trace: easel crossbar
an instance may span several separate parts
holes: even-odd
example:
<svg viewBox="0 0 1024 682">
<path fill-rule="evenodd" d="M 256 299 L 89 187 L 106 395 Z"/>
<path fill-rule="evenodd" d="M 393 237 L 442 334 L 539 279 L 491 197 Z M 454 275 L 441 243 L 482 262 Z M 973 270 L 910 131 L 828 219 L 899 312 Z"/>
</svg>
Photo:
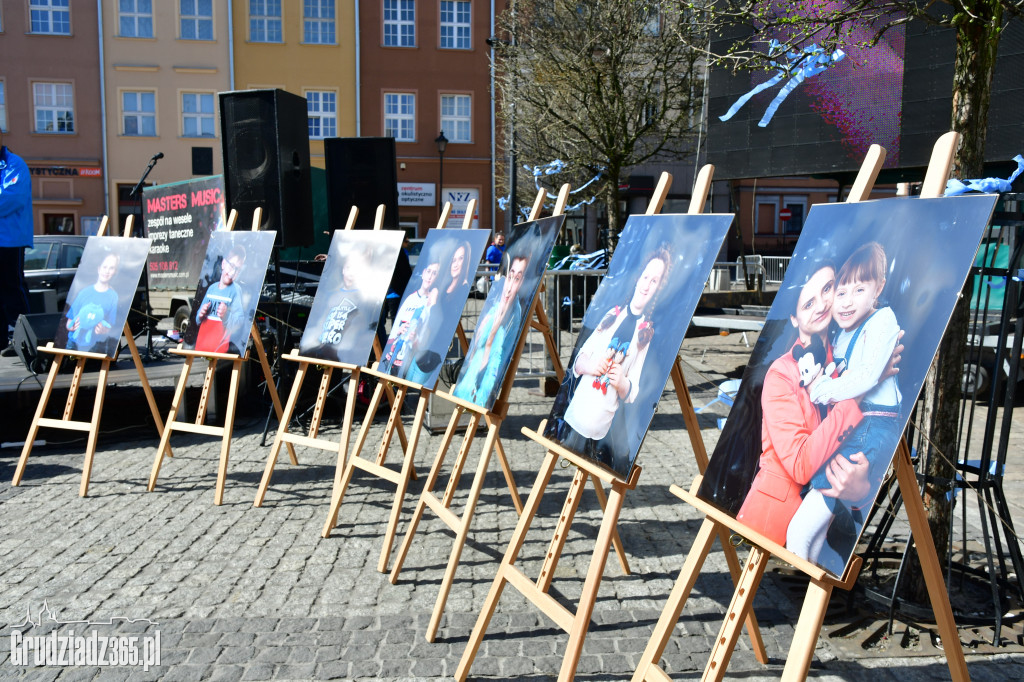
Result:
<svg viewBox="0 0 1024 682">
<path fill-rule="evenodd" d="M 349 460 L 351 465 L 373 475 L 384 479 L 396 485 L 401 483 L 403 478 L 402 474 L 377 463 L 358 457 L 354 457 Z"/>
<path fill-rule="evenodd" d="M 198 424 L 191 422 L 184 422 L 175 420 L 168 423 L 169 427 L 175 431 L 182 431 L 202 435 L 218 437 L 224 435 L 224 426 L 215 426 L 203 424 Z"/>
<path fill-rule="evenodd" d="M 462 520 L 453 512 L 448 508 L 430 491 L 423 492 L 423 500 L 426 505 L 439 516 L 444 523 L 454 532 L 459 532 L 463 525 Z"/>
<path fill-rule="evenodd" d="M 62 419 L 46 418 L 39 418 L 37 424 L 41 427 L 47 427 L 81 431 L 90 431 L 93 427 L 92 422 L 75 421 Z"/>
<path fill-rule="evenodd" d="M 288 432 L 281 433 L 281 441 L 292 444 L 334 452 L 338 451 L 339 443 L 325 439 L 305 436 Z"/>
<path fill-rule="evenodd" d="M 572 628 L 575 615 L 553 597 L 536 585 L 524 572 L 514 565 L 505 564 L 501 566 L 502 571 L 501 577 L 512 585 L 550 618 L 564 631 L 568 633 Z"/>
</svg>

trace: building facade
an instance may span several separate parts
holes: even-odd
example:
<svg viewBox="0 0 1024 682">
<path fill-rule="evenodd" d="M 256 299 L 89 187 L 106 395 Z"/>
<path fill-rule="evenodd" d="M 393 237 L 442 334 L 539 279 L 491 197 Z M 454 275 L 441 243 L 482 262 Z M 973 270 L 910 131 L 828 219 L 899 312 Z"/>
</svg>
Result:
<svg viewBox="0 0 1024 682">
<path fill-rule="evenodd" d="M 25 160 L 31 172 L 35 230 L 37 234 L 81 233 L 96 229 L 105 211 L 99 54 L 96 3 L 82 2 L 71 4 L 66 0 L 39 0 L 30 6 L 29 0 L 14 0 L 0 3 L 0 126 L 4 131 L 4 144 Z"/>
<path fill-rule="evenodd" d="M 452 222 L 461 224 L 468 199 L 477 199 L 475 227 L 492 230 L 494 214 L 493 183 L 493 153 L 494 123 L 491 90 L 489 38 L 493 30 L 492 3 L 464 0 L 373 0 L 359 3 L 360 61 L 360 136 L 394 136 L 396 144 L 400 223 L 412 237 L 420 237 L 437 224 L 443 202 L 453 203 Z"/>
</svg>

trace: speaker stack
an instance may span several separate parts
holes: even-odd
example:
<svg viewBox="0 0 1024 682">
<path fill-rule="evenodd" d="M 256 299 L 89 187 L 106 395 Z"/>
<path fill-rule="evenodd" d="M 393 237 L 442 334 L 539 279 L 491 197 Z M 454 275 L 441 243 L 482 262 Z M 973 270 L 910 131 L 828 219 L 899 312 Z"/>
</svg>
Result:
<svg viewBox="0 0 1024 682">
<path fill-rule="evenodd" d="M 289 247 L 311 245 L 314 241 L 307 109 L 306 98 L 281 90 L 246 90 L 220 93 L 221 130 L 227 207 L 239 212 L 238 229 L 247 229 L 256 206 L 264 209 L 260 230 L 277 230 L 277 246 Z"/>
<path fill-rule="evenodd" d="M 343 229 L 352 205 L 359 207 L 356 229 L 372 229 L 377 207 L 380 203 L 385 205 L 383 229 L 398 229 L 398 201 L 395 139 L 390 137 L 361 137 L 357 138 L 328 138 L 324 140 L 325 154 L 329 225 L 332 230 Z"/>
</svg>

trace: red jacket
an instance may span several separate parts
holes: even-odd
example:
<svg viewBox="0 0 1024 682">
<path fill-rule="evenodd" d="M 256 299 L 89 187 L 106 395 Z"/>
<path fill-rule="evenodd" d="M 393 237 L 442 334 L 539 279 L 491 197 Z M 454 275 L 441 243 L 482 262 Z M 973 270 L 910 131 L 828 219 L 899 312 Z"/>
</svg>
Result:
<svg viewBox="0 0 1024 682">
<path fill-rule="evenodd" d="M 825 419 L 821 419 L 817 406 L 810 401 L 807 391 L 800 386 L 799 370 L 791 350 L 772 363 L 766 375 L 761 396 L 763 413 L 762 430 L 762 451 L 756 476 L 737 516 L 738 520 L 780 544 L 785 545 L 788 526 L 802 500 L 800 493 L 803 487 L 837 448 L 841 438 L 861 421 L 861 413 L 856 400 L 847 400 L 834 405 Z M 829 347 L 827 363 L 832 361 L 832 353 Z"/>
</svg>

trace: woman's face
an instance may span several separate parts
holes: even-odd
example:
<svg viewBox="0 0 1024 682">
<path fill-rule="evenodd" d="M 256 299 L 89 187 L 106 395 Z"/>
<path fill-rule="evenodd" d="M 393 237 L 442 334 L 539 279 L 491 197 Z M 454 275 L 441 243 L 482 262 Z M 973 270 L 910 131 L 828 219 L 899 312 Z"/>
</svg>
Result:
<svg viewBox="0 0 1024 682">
<path fill-rule="evenodd" d="M 665 272 L 665 263 L 659 257 L 648 262 L 641 274 L 636 284 L 633 296 L 630 303 L 631 310 L 636 314 L 641 312 L 652 299 L 658 290 Z"/>
<path fill-rule="evenodd" d="M 108 255 L 103 260 L 98 270 L 98 281 L 108 285 L 116 273 L 118 261 L 117 257 L 113 255 Z"/>
<path fill-rule="evenodd" d="M 459 246 L 453 255 L 450 268 L 450 273 L 453 278 L 458 278 L 462 270 L 465 257 L 465 250 L 464 246 Z"/>
<path fill-rule="evenodd" d="M 815 334 L 822 334 L 827 328 L 830 322 L 835 292 L 835 273 L 832 267 L 823 267 L 814 273 L 801 290 L 795 312 L 791 317 L 791 323 L 798 329 L 802 341 L 806 342 Z"/>
</svg>

